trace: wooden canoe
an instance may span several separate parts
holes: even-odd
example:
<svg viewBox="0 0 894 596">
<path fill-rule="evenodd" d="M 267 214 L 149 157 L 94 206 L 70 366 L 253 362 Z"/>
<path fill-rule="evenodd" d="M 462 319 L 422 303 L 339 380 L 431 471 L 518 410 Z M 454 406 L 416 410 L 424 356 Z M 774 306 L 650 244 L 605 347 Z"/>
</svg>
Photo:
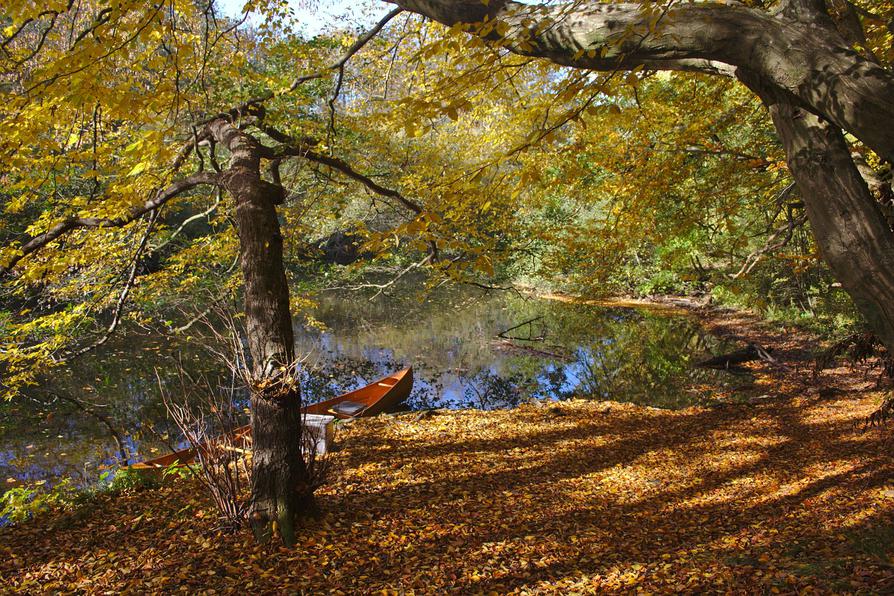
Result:
<svg viewBox="0 0 894 596">
<path fill-rule="evenodd" d="M 330 399 L 307 406 L 304 411 L 309 414 L 332 415 L 342 419 L 357 417 L 368 417 L 392 410 L 409 396 L 413 383 L 413 375 L 412 366 L 391 375 L 380 379 L 366 386 Z"/>
<path fill-rule="evenodd" d="M 413 375 L 412 366 L 382 378 L 366 386 L 330 399 L 306 406 L 302 412 L 309 414 L 331 415 L 341 419 L 360 417 L 368 417 L 392 410 L 405 400 L 409 395 L 413 384 Z M 190 463 L 195 460 L 197 454 L 194 446 L 131 465 L 129 469 L 138 473 L 151 472 L 157 474 L 169 466 L 178 464 L 182 465 Z M 251 434 L 250 424 L 234 430 L 236 444 L 242 444 Z"/>
</svg>

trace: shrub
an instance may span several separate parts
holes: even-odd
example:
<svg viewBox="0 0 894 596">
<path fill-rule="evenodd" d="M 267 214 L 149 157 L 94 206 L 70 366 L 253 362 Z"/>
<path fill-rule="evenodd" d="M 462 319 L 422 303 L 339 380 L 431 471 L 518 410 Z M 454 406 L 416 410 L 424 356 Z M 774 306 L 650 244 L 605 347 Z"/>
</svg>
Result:
<svg viewBox="0 0 894 596">
<path fill-rule="evenodd" d="M 0 511 L 0 518 L 15 523 L 25 521 L 43 513 L 62 508 L 69 508 L 74 505 L 78 492 L 70 479 L 66 478 L 49 487 L 45 480 L 7 490 L 0 498 L 1 507 Z"/>
</svg>

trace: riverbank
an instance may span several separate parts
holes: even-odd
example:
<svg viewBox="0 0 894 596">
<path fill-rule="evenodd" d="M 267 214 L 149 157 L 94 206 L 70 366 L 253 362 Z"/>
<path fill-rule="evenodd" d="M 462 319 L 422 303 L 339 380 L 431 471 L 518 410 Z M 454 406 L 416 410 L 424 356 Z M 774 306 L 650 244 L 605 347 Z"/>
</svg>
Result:
<svg viewBox="0 0 894 596">
<path fill-rule="evenodd" d="M 883 444 L 885 432 L 856 433 L 853 426 L 877 404 L 873 396 L 861 393 L 826 398 L 792 392 L 773 402 L 754 406 L 666 411 L 613 403 L 573 402 L 492 412 L 466 411 L 443 413 L 416 422 L 412 416 L 363 420 L 341 431 L 332 482 L 318 493 L 324 516 L 318 525 L 305 529 L 295 550 L 256 546 L 247 535 L 215 534 L 213 509 L 192 480 L 182 480 L 170 487 L 101 498 L 78 516 L 47 517 L 0 531 L 2 584 L 17 590 L 135 591 L 212 589 L 221 592 L 305 590 L 314 594 L 335 589 L 347 593 L 399 590 L 427 593 L 622 591 L 800 591 L 812 586 L 824 591 L 886 591 L 894 588 L 890 551 L 894 530 L 894 463 Z"/>
<path fill-rule="evenodd" d="M 859 424 L 881 401 L 873 373 L 845 365 L 814 377 L 805 350 L 812 339 L 797 332 L 782 333 L 744 314 L 687 309 L 716 331 L 771 346 L 780 364 L 751 362 L 754 385 L 724 399 L 724 407 L 696 407 L 673 411 L 609 402 L 542 402 L 502 411 L 441 411 L 418 420 L 416 414 L 360 420 L 340 429 L 331 482 L 318 492 L 323 518 L 302 531 L 299 546 L 292 550 L 255 545 L 247 534 L 217 534 L 213 509 L 194 481 L 185 479 L 165 488 L 102 497 L 76 514 L 47 516 L 0 531 L 0 584 L 19 591 L 208 591 L 226 592 L 459 593 L 720 592 L 884 592 L 894 590 L 894 459 L 890 454 L 890 429 L 858 430 Z"/>
</svg>

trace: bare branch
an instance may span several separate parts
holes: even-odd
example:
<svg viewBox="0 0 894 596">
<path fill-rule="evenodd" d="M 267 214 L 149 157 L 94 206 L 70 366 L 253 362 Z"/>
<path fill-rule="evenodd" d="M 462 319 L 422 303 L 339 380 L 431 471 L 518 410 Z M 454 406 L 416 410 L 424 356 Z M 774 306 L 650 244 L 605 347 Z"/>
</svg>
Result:
<svg viewBox="0 0 894 596">
<path fill-rule="evenodd" d="M 402 12 L 402 8 L 396 8 L 383 17 L 377 24 L 358 38 L 340 59 L 323 70 L 307 75 L 298 76 L 285 91 L 277 93 L 270 91 L 249 100 L 235 107 L 228 111 L 210 116 L 196 123 L 196 126 L 207 124 L 221 117 L 227 118 L 235 114 L 247 112 L 271 99 L 294 91 L 305 82 L 323 78 L 333 71 L 339 71 L 339 78 L 338 87 L 340 88 L 344 67 L 350 59 L 381 31 L 388 22 Z"/>
<path fill-rule="evenodd" d="M 296 90 L 302 84 L 311 80 L 322 78 L 329 72 L 335 70 L 339 71 L 339 87 L 343 75 L 344 67 L 351 58 L 380 32 L 388 22 L 404 10 L 401 8 L 395 8 L 382 18 L 379 22 L 366 32 L 359 37 L 338 61 L 328 66 L 326 70 L 296 78 L 287 90 L 289 92 Z"/>
<path fill-rule="evenodd" d="M 48 395 L 53 398 L 69 402 L 80 410 L 96 419 L 106 427 L 116 444 L 121 464 L 128 465 L 128 457 L 121 434 L 112 424 L 108 417 L 101 413 L 97 412 L 94 408 L 78 399 L 71 396 L 53 391 L 49 391 Z"/>
<path fill-rule="evenodd" d="M 372 301 L 374 300 L 392 286 L 409 272 L 426 264 L 433 258 L 433 254 L 428 254 L 422 260 L 412 263 L 387 282 L 382 284 L 368 283 L 347 287 L 332 287 L 324 288 L 324 291 L 346 290 L 355 291 L 363 289 L 375 288 L 379 290 L 368 300 Z"/>
<path fill-rule="evenodd" d="M 795 219 L 792 214 L 792 207 L 790 204 L 787 210 L 787 225 L 775 231 L 767 240 L 764 246 L 748 255 L 739 271 L 729 277 L 733 279 L 737 279 L 751 272 L 756 265 L 768 254 L 778 250 L 784 247 L 791 241 L 795 229 L 807 222 L 807 213 L 803 214 Z M 783 195 L 790 191 L 794 187 L 792 183 L 783 190 Z"/>
<path fill-rule="evenodd" d="M 151 252 L 158 252 L 167 246 L 191 223 L 210 216 L 219 206 L 222 201 L 222 193 L 219 189 L 214 203 L 204 211 L 193 215 L 184 220 L 172 234 L 169 238 L 159 245 L 153 248 Z"/>
</svg>

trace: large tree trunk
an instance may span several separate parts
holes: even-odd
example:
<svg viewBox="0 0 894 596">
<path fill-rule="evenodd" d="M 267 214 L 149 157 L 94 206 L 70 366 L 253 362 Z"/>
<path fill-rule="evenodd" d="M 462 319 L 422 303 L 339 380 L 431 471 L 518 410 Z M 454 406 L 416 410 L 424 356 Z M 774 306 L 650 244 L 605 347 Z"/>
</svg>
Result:
<svg viewBox="0 0 894 596">
<path fill-rule="evenodd" d="M 253 363 L 251 395 L 252 457 L 252 494 L 251 523 L 259 538 L 268 538 L 275 525 L 287 546 L 293 543 L 297 517 L 307 512 L 312 505 L 312 490 L 300 450 L 301 412 L 300 391 L 291 373 L 294 360 L 294 341 L 289 302 L 289 291 L 283 263 L 283 241 L 275 207 L 282 199 L 282 188 L 261 179 L 260 160 L 263 149 L 255 139 L 220 119 L 211 125 L 214 137 L 233 154 L 229 169 L 222 175 L 222 183 L 236 201 L 235 219 L 240 239 L 247 335 Z"/>
<path fill-rule="evenodd" d="M 783 101 L 775 101 L 768 107 L 786 152 L 789 168 L 799 188 L 813 232 L 823 257 L 867 321 L 889 350 L 894 354 L 894 237 L 877 203 L 852 159 L 848 146 L 840 130 L 811 113 L 797 108 Z"/>
<path fill-rule="evenodd" d="M 841 129 L 820 117 L 793 104 L 786 93 L 750 72 L 741 70 L 737 73 L 742 82 L 754 91 L 768 108 L 785 151 L 788 166 L 802 196 L 814 236 L 823 258 L 872 329 L 890 351 L 894 354 L 894 236 L 886 218 L 854 160 Z"/>
</svg>

